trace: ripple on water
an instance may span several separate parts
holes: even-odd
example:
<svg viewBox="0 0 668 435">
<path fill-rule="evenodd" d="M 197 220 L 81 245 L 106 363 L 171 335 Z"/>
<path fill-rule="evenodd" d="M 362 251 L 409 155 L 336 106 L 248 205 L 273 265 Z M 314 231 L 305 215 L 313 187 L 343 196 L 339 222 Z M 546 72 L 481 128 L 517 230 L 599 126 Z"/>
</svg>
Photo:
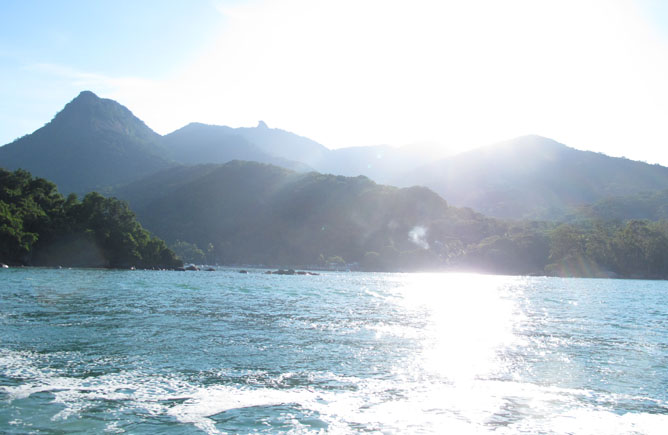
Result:
<svg viewBox="0 0 668 435">
<path fill-rule="evenodd" d="M 619 281 L 477 276 L 473 275 L 325 273 L 317 277 L 281 277 L 221 271 L 209 274 L 160 272 L 58 271 L 43 269 L 16 272 L 0 292 L 0 432 L 16 432 L 247 433 L 348 433 L 352 432 L 441 433 L 445 428 L 454 433 L 662 433 L 668 418 L 665 386 L 668 379 L 667 300 L 661 285 Z"/>
</svg>

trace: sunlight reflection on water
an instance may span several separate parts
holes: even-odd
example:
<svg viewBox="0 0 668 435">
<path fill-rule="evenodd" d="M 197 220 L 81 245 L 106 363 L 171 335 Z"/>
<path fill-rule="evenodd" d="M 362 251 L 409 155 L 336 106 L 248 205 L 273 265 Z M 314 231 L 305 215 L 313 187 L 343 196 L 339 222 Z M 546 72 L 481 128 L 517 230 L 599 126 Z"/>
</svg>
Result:
<svg viewBox="0 0 668 435">
<path fill-rule="evenodd" d="M 325 273 L 317 277 L 279 277 L 230 271 L 202 274 L 79 271 L 21 270 L 1 288 L 0 357 L 0 432 L 28 432 L 34 427 L 66 432 L 75 427 L 90 433 L 127 430 L 132 433 L 410 433 L 581 434 L 661 433 L 668 422 L 667 373 L 668 297 L 661 283 L 490 276 L 469 274 L 393 274 Z"/>
<path fill-rule="evenodd" d="M 433 373 L 453 382 L 469 381 L 482 376 L 487 376 L 504 370 L 504 362 L 497 354 L 501 348 L 516 344 L 519 339 L 514 333 L 514 326 L 521 318 L 513 299 L 509 297 L 509 286 L 522 278 L 471 274 L 416 274 L 408 277 L 404 285 L 396 289 L 389 300 L 424 318 L 425 326 L 422 332 L 423 352 L 416 356 L 416 363 Z"/>
</svg>

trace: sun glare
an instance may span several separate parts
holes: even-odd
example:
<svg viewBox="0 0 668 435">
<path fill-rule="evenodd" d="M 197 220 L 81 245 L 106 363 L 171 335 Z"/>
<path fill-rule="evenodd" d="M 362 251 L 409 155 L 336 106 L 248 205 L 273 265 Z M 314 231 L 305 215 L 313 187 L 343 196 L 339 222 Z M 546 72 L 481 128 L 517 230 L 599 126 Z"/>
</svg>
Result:
<svg viewBox="0 0 668 435">
<path fill-rule="evenodd" d="M 508 293 L 512 283 L 520 278 L 488 275 L 468 274 L 417 274 L 407 277 L 406 283 L 397 291 L 394 302 L 410 310 L 414 310 L 425 317 L 425 346 L 416 363 L 431 372 L 452 382 L 468 382 L 503 370 L 503 363 L 497 359 L 497 354 L 503 347 L 513 345 L 517 339 L 513 332 L 514 325 L 520 318 Z"/>
<path fill-rule="evenodd" d="M 260 118 L 269 124 L 313 139 L 330 148 L 360 145 L 431 143 L 454 152 L 526 134 L 540 134 L 573 146 L 591 149 L 599 143 L 608 147 L 608 155 L 628 154 L 628 143 L 658 144 L 657 121 L 666 114 L 665 99 L 668 87 L 662 78 L 668 71 L 664 42 L 651 32 L 637 7 L 623 2 L 537 2 L 528 0 L 453 2 L 328 2 L 295 0 L 280 2 L 251 2 L 219 8 L 224 20 L 217 44 L 204 56 L 186 66 L 171 79 L 143 88 L 132 87 L 112 95 L 137 109 L 143 120 L 163 134 L 192 121 L 233 126 L 254 126 Z"/>
</svg>

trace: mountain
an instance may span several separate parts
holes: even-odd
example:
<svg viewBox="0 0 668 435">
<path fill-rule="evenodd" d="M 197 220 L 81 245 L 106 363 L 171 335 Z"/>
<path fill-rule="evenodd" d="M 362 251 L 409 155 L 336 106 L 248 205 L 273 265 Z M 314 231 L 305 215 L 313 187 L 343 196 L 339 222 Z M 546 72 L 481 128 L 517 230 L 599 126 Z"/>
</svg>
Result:
<svg viewBox="0 0 668 435">
<path fill-rule="evenodd" d="M 629 221 L 615 222 L 580 220 L 566 224 L 530 221 L 509 221 L 488 218 L 470 209 L 451 207 L 433 191 L 423 187 L 399 188 L 377 184 L 365 177 L 347 177 L 314 173 L 299 173 L 275 166 L 251 162 L 234 161 L 226 164 L 169 168 L 117 190 L 116 195 L 129 201 L 143 225 L 172 245 L 204 256 L 203 247 L 209 260 L 225 264 L 261 264 L 280 267 L 306 265 L 325 267 L 332 263 L 369 270 L 394 271 L 439 270 L 447 269 L 510 274 L 547 274 L 565 276 L 668 278 L 668 222 Z"/>
<path fill-rule="evenodd" d="M 191 123 L 182 128 L 162 137 L 161 143 L 172 160 L 188 165 L 196 164 L 223 163 L 234 160 L 243 160 L 274 164 L 280 166 L 298 171 L 309 171 L 313 169 L 306 164 L 299 161 L 292 160 L 268 153 L 231 128 L 224 126 L 219 126 L 196 123 Z"/>
<path fill-rule="evenodd" d="M 349 176 L 363 175 L 382 183 L 392 180 L 395 174 L 405 172 L 428 162 L 431 158 L 429 154 L 421 152 L 416 153 L 407 148 L 396 148 L 388 146 L 370 146 L 350 147 L 331 150 L 312 140 L 287 131 L 269 127 L 261 120 L 256 127 L 230 128 L 232 127 L 192 123 L 163 137 L 162 143 L 168 151 L 168 156 L 179 163 L 186 164 L 224 163 L 234 160 L 245 160 L 272 164 L 298 171 L 314 171 Z"/>
<path fill-rule="evenodd" d="M 273 128 L 269 128 L 263 121 L 259 121 L 258 126 L 254 128 L 240 127 L 242 128 L 229 129 L 239 135 L 258 147 L 266 153 L 289 160 L 298 161 L 317 169 L 327 157 L 329 149 L 318 143 L 310 139 L 284 130 Z"/>
<path fill-rule="evenodd" d="M 402 189 L 379 185 L 364 177 L 348 177 L 310 173 L 299 173 L 274 166 L 251 162 L 234 161 L 223 165 L 212 165 L 168 169 L 118 190 L 114 194 L 129 201 L 142 223 L 157 235 L 162 235 L 171 243 L 181 240 L 204 247 L 211 243 L 215 246 L 217 261 L 226 264 L 244 263 L 280 265 L 317 264 L 331 257 L 340 257 L 349 262 L 364 262 L 366 253 L 395 258 L 391 260 L 399 269 L 414 267 L 417 261 L 423 267 L 437 264 L 446 247 L 437 245 L 427 250 L 429 226 L 454 213 L 442 198 L 427 189 L 419 187 Z"/>
<path fill-rule="evenodd" d="M 90 91 L 83 91 L 42 128 L 0 148 L 0 167 L 11 169 L 23 168 L 38 176 L 53 180 L 63 193 L 83 193 L 93 190 L 108 191 L 110 187 L 131 182 L 173 165 L 211 164 L 224 163 L 234 160 L 245 160 L 273 164 L 300 172 L 317 171 L 351 176 L 366 175 L 382 182 L 390 181 L 394 173 L 403 172 L 430 161 L 428 155 L 385 146 L 357 147 L 331 150 L 308 138 L 283 130 L 269 127 L 261 121 L 253 128 L 239 128 L 193 123 L 164 136 L 155 133 L 125 107 L 112 100 L 99 98 Z"/>
<path fill-rule="evenodd" d="M 501 218 L 526 218 L 561 219 L 576 207 L 598 201 L 606 197 L 632 195 L 640 192 L 668 189 L 668 168 L 592 152 L 575 150 L 553 140 L 537 136 L 525 136 L 516 139 L 453 156 L 419 168 L 395 179 L 397 185 L 424 185 L 434 190 L 454 205 L 470 207 L 486 215 Z"/>
<path fill-rule="evenodd" d="M 160 136 L 148 127 L 125 107 L 112 100 L 99 98 L 90 91 L 83 91 L 47 124 L 33 133 L 22 137 L 0 148 L 0 166 L 9 169 L 23 168 L 38 176 L 52 180 L 63 193 L 75 192 L 80 193 L 134 180 L 169 166 L 169 161 L 163 157 L 159 144 Z"/>
<path fill-rule="evenodd" d="M 193 123 L 162 137 L 155 133 L 125 107 L 114 101 L 100 98 L 85 90 L 67 105 L 47 124 L 36 131 L 0 148 L 0 166 L 9 169 L 24 168 L 38 176 L 53 180 L 63 193 L 84 193 L 92 190 L 109 191 L 114 187 L 133 182 L 172 166 L 200 164 L 218 164 L 236 160 L 245 160 L 271 164 L 302 172 L 315 171 L 347 176 L 365 175 L 377 182 L 407 187 L 419 184 L 430 188 L 454 205 L 470 207 L 487 215 L 500 218 L 565 219 L 584 206 L 609 198 L 668 189 L 668 168 L 573 149 L 549 139 L 537 136 L 526 136 L 436 161 L 427 148 L 416 151 L 413 147 L 367 146 L 330 150 L 315 141 L 284 130 L 269 127 L 263 122 L 252 128 L 237 128 Z"/>
</svg>

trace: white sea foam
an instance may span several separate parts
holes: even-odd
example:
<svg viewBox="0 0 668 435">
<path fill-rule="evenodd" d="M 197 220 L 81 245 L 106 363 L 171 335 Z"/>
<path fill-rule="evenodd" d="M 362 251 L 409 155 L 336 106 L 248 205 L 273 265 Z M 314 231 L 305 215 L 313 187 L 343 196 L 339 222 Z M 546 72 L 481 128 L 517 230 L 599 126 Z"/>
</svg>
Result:
<svg viewBox="0 0 668 435">
<path fill-rule="evenodd" d="M 603 404 L 615 400 L 651 400 L 641 396 L 613 395 L 578 389 L 569 389 L 518 382 L 479 379 L 462 382 L 426 382 L 417 378 L 365 379 L 328 373 L 308 373 L 309 384 L 317 385 L 328 382 L 340 385 L 338 389 L 318 389 L 310 387 L 284 388 L 285 381 L 301 374 L 291 372 L 278 375 L 265 381 L 271 387 L 246 387 L 219 385 L 201 386 L 177 376 L 161 376 L 135 370 L 82 379 L 65 376 L 53 370 L 39 368 L 40 356 L 29 353 L 4 350 L 1 359 L 3 376 L 14 376 L 23 383 L 16 386 L 2 386 L 10 401 L 27 397 L 40 392 L 51 392 L 54 402 L 62 405 L 63 409 L 51 417 L 53 421 L 66 420 L 79 415 L 98 401 L 116 401 L 150 415 L 167 415 L 184 424 L 191 424 L 207 434 L 222 434 L 213 416 L 242 408 L 284 406 L 315 412 L 326 425 L 328 433 L 349 433 L 359 426 L 386 432 L 440 432 L 443 427 L 454 433 L 548 433 L 621 434 L 631 433 L 654 434 L 663 433 L 668 421 L 668 415 L 641 413 L 616 414 Z M 294 418 L 294 433 L 316 432 L 321 429 L 302 425 Z M 111 423 L 107 425 L 107 432 L 122 432 L 121 428 Z M 668 404 L 660 402 L 656 404 L 668 411 Z"/>
</svg>

